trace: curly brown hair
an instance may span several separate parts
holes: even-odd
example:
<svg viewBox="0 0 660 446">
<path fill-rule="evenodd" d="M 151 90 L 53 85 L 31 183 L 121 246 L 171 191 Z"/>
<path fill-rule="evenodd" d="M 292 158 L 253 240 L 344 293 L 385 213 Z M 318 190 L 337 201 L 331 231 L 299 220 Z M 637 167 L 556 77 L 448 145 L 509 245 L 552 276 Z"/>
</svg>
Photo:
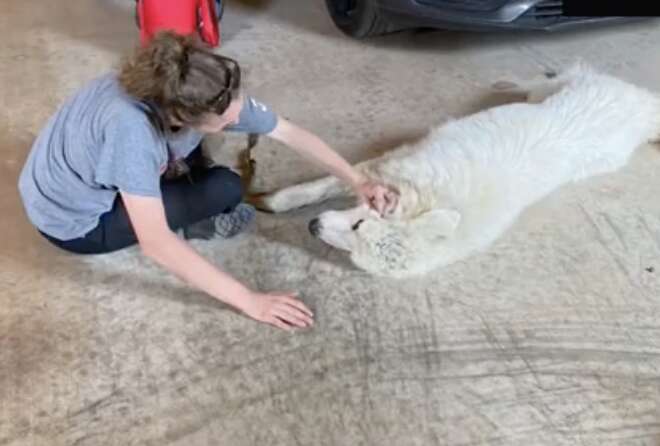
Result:
<svg viewBox="0 0 660 446">
<path fill-rule="evenodd" d="M 161 117 L 168 121 L 173 118 L 186 125 L 195 125 L 203 115 L 210 112 L 221 114 L 227 109 L 233 99 L 238 97 L 241 80 L 241 72 L 239 64 L 234 60 L 214 53 L 196 38 L 189 36 L 181 36 L 169 31 L 159 33 L 146 47 L 139 48 L 129 57 L 124 60 L 119 75 L 119 82 L 128 94 L 145 103 L 156 106 Z"/>
</svg>

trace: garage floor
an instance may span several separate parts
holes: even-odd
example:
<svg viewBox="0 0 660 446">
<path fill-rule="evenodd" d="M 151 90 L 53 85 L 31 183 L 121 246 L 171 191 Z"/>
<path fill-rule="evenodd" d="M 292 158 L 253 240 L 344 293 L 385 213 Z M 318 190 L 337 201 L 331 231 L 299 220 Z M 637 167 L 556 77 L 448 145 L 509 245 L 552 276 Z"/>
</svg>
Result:
<svg viewBox="0 0 660 446">
<path fill-rule="evenodd" d="M 90 259 L 61 255 L 28 226 L 14 186 L 33 137 L 60 101 L 83 82 L 111 68 L 136 37 L 129 0 L 0 1 L 0 63 L 0 228 L 0 446 L 114 445 L 352 445 L 537 445 L 660 446 L 660 155 L 656 147 L 643 148 L 625 170 L 559 191 L 526 213 L 511 231 L 487 252 L 419 280 L 400 282 L 372 278 L 352 268 L 344 257 L 306 236 L 305 225 L 318 207 L 283 216 L 260 215 L 257 230 L 229 243 L 195 243 L 198 249 L 253 286 L 266 290 L 299 290 L 318 316 L 315 329 L 290 335 L 252 322 L 185 286 L 139 256 L 136 250 Z M 282 114 L 315 131 L 353 161 L 370 157 L 423 134 L 433 124 L 502 100 L 489 95 L 489 85 L 498 80 L 536 75 L 582 58 L 610 72 L 660 91 L 660 25 L 656 22 L 556 35 L 409 33 L 361 43 L 344 38 L 329 22 L 321 0 L 231 1 L 224 22 L 224 52 L 243 62 L 251 92 Z M 262 188 L 286 185 L 321 174 L 280 146 L 262 140 L 258 156 Z M 208 145 L 229 155 L 243 140 L 212 138 Z"/>
</svg>

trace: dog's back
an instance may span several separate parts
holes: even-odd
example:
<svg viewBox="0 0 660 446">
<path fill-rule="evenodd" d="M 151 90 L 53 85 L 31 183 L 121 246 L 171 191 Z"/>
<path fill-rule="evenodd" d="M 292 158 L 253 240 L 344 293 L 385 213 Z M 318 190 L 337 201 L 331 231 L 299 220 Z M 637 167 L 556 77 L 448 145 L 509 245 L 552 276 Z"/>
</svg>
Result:
<svg viewBox="0 0 660 446">
<path fill-rule="evenodd" d="M 538 104 L 520 103 L 500 106 L 449 123 L 433 132 L 421 144 L 419 153 L 412 156 L 410 162 L 414 164 L 432 161 L 438 176 L 438 207 L 453 207 L 461 213 L 462 219 L 454 239 L 448 242 L 457 259 L 485 246 L 501 235 L 524 209 L 566 183 L 618 169 L 624 165 L 636 148 L 660 134 L 660 99 L 652 93 L 612 77 L 597 73 L 585 67 L 576 66 L 545 87 L 546 97 Z"/>
<path fill-rule="evenodd" d="M 538 105 L 539 112 L 547 121 L 547 134 L 554 147 L 547 147 L 549 155 L 537 157 L 542 166 L 557 166 L 564 180 L 578 180 L 599 174 L 614 171 L 624 166 L 635 149 L 657 137 L 660 132 L 660 99 L 658 95 L 621 80 L 605 74 L 598 73 L 583 65 L 577 65 L 558 78 L 559 91 Z"/>
<path fill-rule="evenodd" d="M 565 183 L 616 170 L 624 165 L 636 148 L 660 135 L 660 96 L 610 76 L 598 73 L 584 66 L 576 66 L 543 87 L 546 98 L 538 104 L 518 103 L 493 108 L 447 124 L 430 134 L 422 147 L 420 158 L 431 159 L 450 182 L 470 176 L 469 187 L 475 187 L 474 182 L 493 181 L 503 188 L 526 192 L 525 201 L 534 201 Z"/>
</svg>

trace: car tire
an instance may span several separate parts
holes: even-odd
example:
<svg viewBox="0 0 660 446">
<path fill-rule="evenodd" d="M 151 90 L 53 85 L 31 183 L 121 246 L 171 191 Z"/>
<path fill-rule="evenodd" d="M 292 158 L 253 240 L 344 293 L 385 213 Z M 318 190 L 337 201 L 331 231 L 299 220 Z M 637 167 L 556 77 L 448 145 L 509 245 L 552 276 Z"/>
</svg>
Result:
<svg viewBox="0 0 660 446">
<path fill-rule="evenodd" d="M 346 34 L 355 38 L 364 38 L 384 34 L 398 30 L 397 28 L 390 23 L 380 14 L 375 0 L 326 0 L 326 6 L 331 17 L 335 25 Z"/>
</svg>

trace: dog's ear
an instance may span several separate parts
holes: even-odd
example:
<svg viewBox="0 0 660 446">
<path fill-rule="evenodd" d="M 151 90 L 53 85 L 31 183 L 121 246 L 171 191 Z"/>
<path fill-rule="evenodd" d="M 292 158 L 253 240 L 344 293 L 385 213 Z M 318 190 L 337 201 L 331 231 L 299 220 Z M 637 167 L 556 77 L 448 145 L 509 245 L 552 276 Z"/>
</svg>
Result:
<svg viewBox="0 0 660 446">
<path fill-rule="evenodd" d="M 461 220 L 461 215 L 458 211 L 451 209 L 436 209 L 424 213 L 415 218 L 412 226 L 414 231 L 426 234 L 433 234 L 445 237 L 453 235 Z"/>
</svg>

